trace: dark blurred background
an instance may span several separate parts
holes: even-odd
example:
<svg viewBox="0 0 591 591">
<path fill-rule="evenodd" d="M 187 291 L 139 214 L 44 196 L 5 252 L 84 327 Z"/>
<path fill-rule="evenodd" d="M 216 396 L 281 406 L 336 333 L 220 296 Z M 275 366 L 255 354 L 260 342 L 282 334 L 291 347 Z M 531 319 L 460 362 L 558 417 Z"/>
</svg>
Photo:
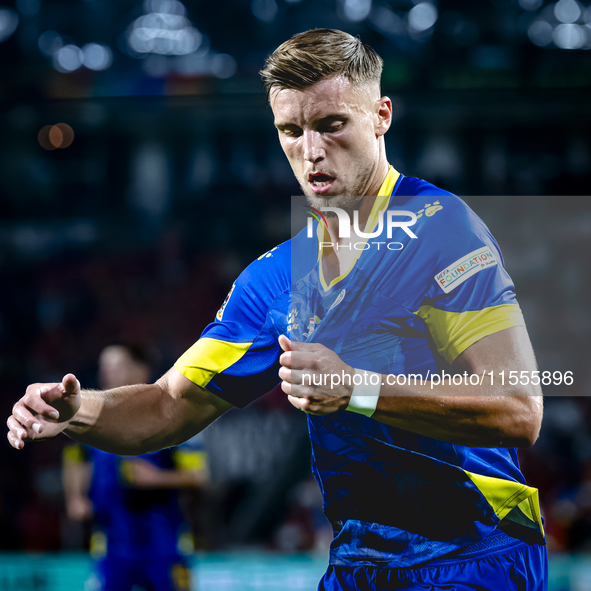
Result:
<svg viewBox="0 0 591 591">
<path fill-rule="evenodd" d="M 407 176 L 420 176 L 466 198 L 498 238 L 525 314 L 542 371 L 573 371 L 573 386 L 547 388 L 546 416 L 539 443 L 520 454 L 529 483 L 540 488 L 550 548 L 555 553 L 591 553 L 590 303 L 591 178 L 591 3 L 574 0 L 463 0 L 228 0 L 221 2 L 162 0 L 0 0 L 0 409 L 5 417 L 28 383 L 59 380 L 65 372 L 74 371 L 86 387 L 96 384 L 96 359 L 102 347 L 116 339 L 129 339 L 148 347 L 158 363 L 156 374 L 166 371 L 213 318 L 237 274 L 249 262 L 289 236 L 289 196 L 300 193 L 278 143 L 258 75 L 267 55 L 291 35 L 314 27 L 335 27 L 360 36 L 385 58 L 383 92 L 393 99 L 394 125 L 385 138 L 391 163 Z M 208 433 L 212 466 L 212 490 L 198 504 L 207 517 L 199 521 L 198 543 L 206 550 L 248 545 L 292 552 L 325 547 L 328 534 L 308 467 L 309 451 L 305 423 L 276 391 L 242 411 L 230 411 Z M 59 467 L 64 437 L 17 452 L 0 442 L 0 548 L 7 550 L 60 550 L 83 548 L 83 539 L 65 520 Z"/>
</svg>

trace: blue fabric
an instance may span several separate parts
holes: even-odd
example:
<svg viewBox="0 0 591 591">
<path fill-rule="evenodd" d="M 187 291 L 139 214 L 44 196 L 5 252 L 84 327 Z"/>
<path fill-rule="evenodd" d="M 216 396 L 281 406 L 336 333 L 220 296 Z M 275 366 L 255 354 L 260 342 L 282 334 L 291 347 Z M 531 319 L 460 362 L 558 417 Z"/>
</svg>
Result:
<svg viewBox="0 0 591 591">
<path fill-rule="evenodd" d="M 123 558 L 130 560 L 163 557 L 175 559 L 180 557 L 177 547 L 178 538 L 185 523 L 178 504 L 178 492 L 172 489 L 144 490 L 126 486 L 122 473 L 122 464 L 126 458 L 97 450 L 93 448 L 88 448 L 93 466 L 93 475 L 90 492 L 90 497 L 94 506 L 94 528 L 100 530 L 107 536 L 107 553 L 109 557 Z M 173 469 L 174 465 L 170 448 L 156 453 L 146 454 L 137 457 L 149 462 L 162 469 Z"/>
<path fill-rule="evenodd" d="M 463 561 L 459 560 L 440 561 L 434 566 L 428 565 L 422 568 L 384 569 L 364 566 L 356 567 L 346 567 L 330 566 L 319 584 L 318 591 L 458 591 L 547 591 L 548 569 L 546 547 L 542 545 L 533 545 L 522 544 L 507 552 L 489 553 L 479 557 Z"/>
<path fill-rule="evenodd" d="M 422 180 L 401 176 L 392 194 L 388 209 L 416 212 L 417 222 L 411 229 L 419 237 L 415 239 L 397 227 L 388 238 L 386 223 L 380 236 L 369 240 L 383 245 L 363 252 L 350 273 L 325 291 L 321 284 L 316 231 L 309 239 L 305 230 L 251 264 L 238 279 L 220 317 L 205 329 L 203 336 L 233 343 L 253 342 L 245 356 L 213 378 L 208 387 L 233 404 L 241 407 L 278 384 L 278 336 L 287 333 L 293 340 L 320 343 L 335 351 L 348 365 L 385 374 L 416 374 L 425 377 L 449 366 L 434 347 L 428 327 L 416 311 L 426 305 L 448 313 L 473 311 L 516 302 L 513 283 L 505 270 L 500 250 L 484 223 L 461 199 Z M 307 416 L 313 456 L 312 469 L 323 493 L 324 511 L 336 533 L 331 548 L 331 565 L 409 567 L 447 555 L 493 534 L 500 521 L 487 501 L 464 471 L 524 483 L 514 450 L 468 448 L 391 427 L 358 414 L 342 411 L 323 417 Z M 488 249 L 497 264 L 480 268 L 469 277 L 456 274 L 456 261 L 480 248 Z M 439 274 L 452 267 L 449 281 L 442 284 Z M 403 246 L 400 250 L 387 250 L 388 242 Z"/>
</svg>

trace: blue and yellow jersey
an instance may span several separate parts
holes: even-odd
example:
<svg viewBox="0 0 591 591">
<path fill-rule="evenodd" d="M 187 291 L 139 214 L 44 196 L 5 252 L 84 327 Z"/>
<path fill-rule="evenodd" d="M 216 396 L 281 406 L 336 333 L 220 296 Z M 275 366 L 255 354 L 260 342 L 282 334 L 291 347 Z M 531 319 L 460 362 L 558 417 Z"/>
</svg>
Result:
<svg viewBox="0 0 591 591">
<path fill-rule="evenodd" d="M 206 328 L 200 340 L 180 358 L 175 367 L 188 378 L 240 407 L 278 384 L 278 335 L 286 334 L 296 341 L 318 342 L 335 351 L 348 365 L 380 373 L 428 377 L 448 366 L 473 343 L 499 331 L 525 324 L 498 246 L 484 224 L 461 199 L 419 179 L 404 177 L 391 168 L 377 196 L 364 232 L 367 236 L 356 247 L 349 270 L 329 282 L 324 276 L 321 244 L 327 237 L 318 222 L 311 233 L 306 230 L 253 262 L 237 280 L 215 321 Z M 492 534 L 500 525 L 513 532 L 526 533 L 535 540 L 543 537 L 536 490 L 526 485 L 514 450 L 470 448 L 441 441 L 389 426 L 356 413 L 341 411 L 324 417 L 307 415 L 313 455 L 313 470 L 322 490 L 325 512 L 334 529 L 331 565 L 399 567 L 414 566 L 458 550 Z M 417 217 L 409 232 L 397 227 L 388 232 L 388 212 L 411 212 Z"/>
<path fill-rule="evenodd" d="M 93 532 L 90 549 L 92 557 L 96 559 L 111 558 L 133 560 L 146 560 L 157 559 L 176 560 L 192 552 L 192 537 L 179 505 L 178 490 L 170 488 L 147 489 L 135 487 L 133 481 L 132 462 L 139 458 L 162 470 L 198 470 L 207 468 L 207 456 L 201 436 L 197 436 L 180 446 L 132 457 L 119 456 L 78 444 L 71 444 L 64 449 L 63 461 L 67 463 L 90 462 L 92 466 L 92 479 L 88 493 L 93 505 Z"/>
</svg>

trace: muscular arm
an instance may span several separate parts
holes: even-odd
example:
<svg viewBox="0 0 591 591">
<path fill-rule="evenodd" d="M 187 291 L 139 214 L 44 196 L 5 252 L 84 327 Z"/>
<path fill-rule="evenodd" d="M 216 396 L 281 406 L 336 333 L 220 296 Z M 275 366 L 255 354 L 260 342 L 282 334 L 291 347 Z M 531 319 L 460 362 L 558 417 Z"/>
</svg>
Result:
<svg viewBox="0 0 591 591">
<path fill-rule="evenodd" d="M 475 447 L 525 447 L 533 444 L 538 437 L 542 416 L 542 393 L 539 386 L 509 385 L 506 379 L 503 386 L 498 376 L 500 371 L 526 371 L 530 374 L 537 369 L 529 338 L 525 327 L 514 327 L 485 337 L 468 348 L 455 360 L 454 365 L 458 370 L 479 374 L 493 372 L 496 380 L 485 379 L 480 386 L 447 384 L 403 385 L 383 383 L 373 418 L 386 424 L 448 442 Z M 301 373 L 353 373 L 354 369 L 345 364 L 331 351 L 320 345 L 296 345 L 299 350 L 284 353 L 281 357 L 280 377 L 284 380 L 282 387 L 293 405 L 313 414 L 326 414 L 347 408 L 353 387 L 341 386 L 336 389 L 301 385 Z"/>
<path fill-rule="evenodd" d="M 173 368 L 154 384 L 142 384 L 103 391 L 80 391 L 74 376 L 66 376 L 61 384 L 36 384 L 29 387 L 25 396 L 16 404 L 8 421 L 10 443 L 18 449 L 22 448 L 23 442 L 51 437 L 62 431 L 78 441 L 117 455 L 137 455 L 181 443 L 203 429 L 232 406 L 215 395 L 197 386 Z M 59 419 L 53 419 L 48 415 L 57 408 L 60 414 Z"/>
<path fill-rule="evenodd" d="M 527 333 L 524 327 L 514 327 L 486 337 L 467 348 L 452 365 L 459 370 L 480 375 L 493 371 L 496 378 L 492 380 L 486 375 L 482 385 L 474 386 L 464 383 L 457 385 L 448 383 L 435 385 L 431 391 L 431 385 L 403 386 L 382 386 L 374 418 L 379 421 L 437 439 L 474 447 L 526 447 L 532 445 L 537 438 L 541 424 L 542 414 L 542 392 L 539 386 L 510 385 L 505 377 L 505 384 L 501 383 L 499 372 L 504 371 L 506 377 L 512 371 L 527 371 L 529 376 L 537 367 Z"/>
</svg>

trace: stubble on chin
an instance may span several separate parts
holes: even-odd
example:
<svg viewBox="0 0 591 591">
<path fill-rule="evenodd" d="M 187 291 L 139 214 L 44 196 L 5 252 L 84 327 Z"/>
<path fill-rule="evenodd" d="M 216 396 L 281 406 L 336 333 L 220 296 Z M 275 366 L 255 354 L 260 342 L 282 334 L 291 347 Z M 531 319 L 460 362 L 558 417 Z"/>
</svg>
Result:
<svg viewBox="0 0 591 591">
<path fill-rule="evenodd" d="M 324 207 L 334 207 L 342 209 L 346 211 L 352 211 L 358 208 L 364 196 L 358 196 L 352 195 L 348 196 L 340 195 L 322 197 L 314 195 L 306 195 L 306 198 L 310 206 L 319 210 Z M 331 212 L 326 212 L 326 216 L 335 215 Z"/>
</svg>

